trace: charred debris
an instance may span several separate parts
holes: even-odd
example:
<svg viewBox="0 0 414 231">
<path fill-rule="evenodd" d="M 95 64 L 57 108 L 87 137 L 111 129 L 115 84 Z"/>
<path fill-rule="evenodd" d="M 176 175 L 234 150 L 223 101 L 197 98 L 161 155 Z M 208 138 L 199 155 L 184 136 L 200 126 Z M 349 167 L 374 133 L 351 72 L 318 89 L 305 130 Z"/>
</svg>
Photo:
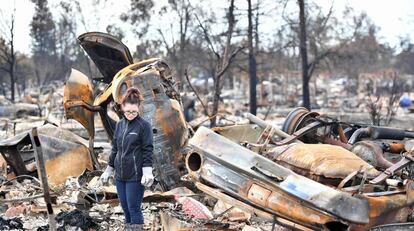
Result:
<svg viewBox="0 0 414 231">
<path fill-rule="evenodd" d="M 133 86 L 139 88 L 145 98 L 140 113 L 152 125 L 154 140 L 154 172 L 157 181 L 144 195 L 145 230 L 388 230 L 412 230 L 414 193 L 413 172 L 414 151 L 413 144 L 414 133 L 401 129 L 346 122 L 301 107 L 292 109 L 283 120 L 281 126 L 247 113 L 237 118 L 241 123 L 210 128 L 200 125 L 206 118 L 197 118 L 190 122 L 186 121 L 185 105 L 189 105 L 178 90 L 170 67 L 162 59 L 150 59 L 134 63 L 127 47 L 111 35 L 93 32 L 79 36 L 80 44 L 97 66 L 102 75 L 101 80 L 107 87 L 95 95 L 90 79 L 82 73 L 74 69 L 61 90 L 61 103 L 55 106 L 77 125 L 58 126 L 49 119 L 45 124 L 29 123 L 16 134 L 7 133 L 0 141 L 1 166 L 0 205 L 0 229 L 31 230 L 123 230 L 122 211 L 118 204 L 115 186 L 100 184 L 98 179 L 102 168 L 106 164 L 115 123 L 121 117 L 120 98 L 127 88 Z"/>
</svg>

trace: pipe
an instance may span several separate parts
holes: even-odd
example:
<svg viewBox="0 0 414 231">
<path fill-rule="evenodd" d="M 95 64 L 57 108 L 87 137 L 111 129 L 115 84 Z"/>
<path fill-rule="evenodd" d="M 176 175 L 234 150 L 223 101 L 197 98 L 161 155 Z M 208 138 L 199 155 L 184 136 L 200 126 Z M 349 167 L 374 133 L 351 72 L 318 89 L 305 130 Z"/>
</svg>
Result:
<svg viewBox="0 0 414 231">
<path fill-rule="evenodd" d="M 354 132 L 348 141 L 348 143 L 352 145 L 359 141 L 361 139 L 369 136 L 369 128 L 359 128 Z"/>
<path fill-rule="evenodd" d="M 267 128 L 265 127 L 270 126 L 274 129 L 275 132 L 274 133 L 280 137 L 284 138 L 288 138 L 292 136 L 284 132 L 280 129 L 269 123 L 265 121 L 250 113 L 247 113 L 247 119 L 263 128 Z M 298 143 L 302 143 L 301 141 L 297 140 L 294 142 Z"/>
</svg>

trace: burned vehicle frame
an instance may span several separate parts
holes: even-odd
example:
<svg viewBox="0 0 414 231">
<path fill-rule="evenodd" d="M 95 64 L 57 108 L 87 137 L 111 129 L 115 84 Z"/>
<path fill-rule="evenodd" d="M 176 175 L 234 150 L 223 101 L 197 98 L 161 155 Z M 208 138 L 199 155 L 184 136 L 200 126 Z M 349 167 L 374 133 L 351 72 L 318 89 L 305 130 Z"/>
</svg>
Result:
<svg viewBox="0 0 414 231">
<path fill-rule="evenodd" d="M 78 71 L 74 70 L 65 84 L 64 93 L 64 107 L 67 118 L 75 119 L 87 129 L 90 137 L 90 148 L 93 148 L 94 132 L 94 113 L 98 112 L 110 140 L 112 140 L 116 119 L 109 116 L 108 111 L 113 110 L 119 118 L 123 117 L 120 107 L 120 101 L 127 88 L 134 86 L 138 88 L 142 94 L 144 99 L 140 107 L 140 115 L 151 124 L 154 138 L 154 168 L 156 179 L 164 191 L 176 187 L 180 181 L 180 177 L 186 171 L 182 154 L 188 139 L 188 129 L 183 115 L 180 97 L 176 89 L 176 85 L 171 73 L 170 67 L 162 60 L 155 58 L 134 63 L 127 47 L 114 37 L 107 34 L 96 32 L 90 32 L 79 36 L 79 43 L 96 65 L 102 75 L 101 81 L 107 84 L 104 90 L 94 97 L 91 81 L 87 76 Z M 94 161 L 96 168 L 98 164 L 95 157 Z"/>
<path fill-rule="evenodd" d="M 258 147 L 252 146 L 243 147 L 244 143 L 254 143 L 261 134 L 257 133 L 257 137 L 250 136 L 250 141 L 239 142 L 245 138 L 240 136 L 241 131 L 236 124 L 233 128 L 215 129 L 216 133 L 208 129 L 199 128 L 189 143 L 191 150 L 187 156 L 186 162 L 190 177 L 195 181 L 198 188 L 208 194 L 226 202 L 296 230 L 365 230 L 377 225 L 406 221 L 412 212 L 414 186 L 412 180 L 401 181 L 390 179 L 386 181 L 374 182 L 367 180 L 373 178 L 377 179 L 383 175 L 354 154 L 341 147 L 323 144 L 310 144 L 296 143 L 271 149 L 260 155 L 248 149 Z M 299 172 L 293 166 L 305 167 L 310 163 L 307 170 L 327 177 L 312 180 L 302 176 L 303 172 Z M 330 185 L 327 179 L 333 177 L 343 178 L 340 183 L 336 182 Z M 339 151 L 344 152 L 338 158 L 342 163 L 337 163 L 332 155 Z M 277 154 L 281 150 L 281 159 L 272 159 L 268 154 Z M 405 164 L 412 163 L 411 154 L 407 152 Z M 252 126 L 239 125 L 250 131 Z M 229 139 L 220 134 L 235 135 Z M 239 134 L 232 133 L 231 129 L 237 129 Z M 359 171 L 359 164 L 364 164 L 363 168 Z M 340 169 L 344 165 L 350 165 L 345 169 Z"/>
</svg>

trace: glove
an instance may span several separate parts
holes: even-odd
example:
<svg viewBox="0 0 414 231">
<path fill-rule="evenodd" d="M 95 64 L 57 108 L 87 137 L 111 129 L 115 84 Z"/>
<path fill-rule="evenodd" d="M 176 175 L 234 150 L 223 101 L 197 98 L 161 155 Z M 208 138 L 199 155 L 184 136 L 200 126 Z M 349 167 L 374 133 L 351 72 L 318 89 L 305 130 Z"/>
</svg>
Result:
<svg viewBox="0 0 414 231">
<path fill-rule="evenodd" d="M 100 179 L 103 183 L 107 183 L 109 178 L 110 176 L 111 178 L 114 168 L 108 165 L 103 173 L 100 177 Z"/>
<path fill-rule="evenodd" d="M 141 184 L 146 187 L 150 187 L 152 184 L 154 180 L 154 177 L 152 173 L 152 167 L 142 167 L 143 175 L 141 179 Z"/>
</svg>

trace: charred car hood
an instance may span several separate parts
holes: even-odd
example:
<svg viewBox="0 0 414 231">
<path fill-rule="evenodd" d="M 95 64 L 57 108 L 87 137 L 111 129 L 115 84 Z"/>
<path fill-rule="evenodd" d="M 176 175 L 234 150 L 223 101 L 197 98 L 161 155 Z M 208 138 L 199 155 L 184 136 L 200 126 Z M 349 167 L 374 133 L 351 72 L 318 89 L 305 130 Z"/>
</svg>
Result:
<svg viewBox="0 0 414 231">
<path fill-rule="evenodd" d="M 90 32 L 82 34 L 78 38 L 79 42 L 82 47 L 93 61 L 103 76 L 102 81 L 109 84 L 112 80 L 116 73 L 123 68 L 133 63 L 133 60 L 129 50 L 122 42 L 113 36 L 105 33 L 97 32 Z"/>
</svg>

